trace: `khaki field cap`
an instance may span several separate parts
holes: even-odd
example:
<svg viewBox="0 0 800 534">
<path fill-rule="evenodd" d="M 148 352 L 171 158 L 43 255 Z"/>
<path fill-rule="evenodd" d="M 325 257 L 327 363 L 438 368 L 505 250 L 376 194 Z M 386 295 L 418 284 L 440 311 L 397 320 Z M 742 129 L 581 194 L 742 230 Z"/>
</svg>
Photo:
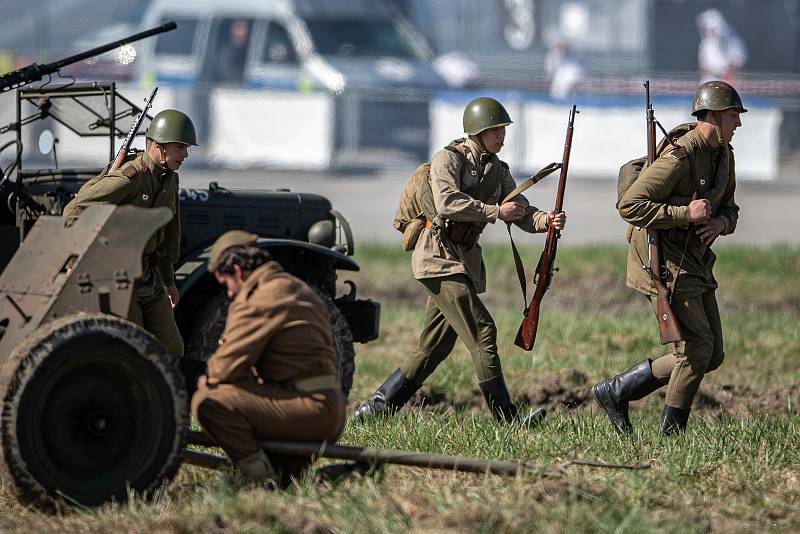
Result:
<svg viewBox="0 0 800 534">
<path fill-rule="evenodd" d="M 151 139 L 161 144 L 174 143 L 197 146 L 196 131 L 191 119 L 185 114 L 176 110 L 167 109 L 162 111 L 155 115 L 148 128 L 146 134 L 146 138 Z"/>
<path fill-rule="evenodd" d="M 209 272 L 213 272 L 217 270 L 223 252 L 230 247 L 248 245 L 252 245 L 257 242 L 258 236 L 251 233 L 239 230 L 233 230 L 227 232 L 219 237 L 214 243 L 211 248 L 207 264 L 207 268 Z"/>
<path fill-rule="evenodd" d="M 477 135 L 484 130 L 500 126 L 506 126 L 513 123 L 508 113 L 499 101 L 488 97 L 481 97 L 473 100 L 466 106 L 463 116 L 463 124 L 464 132 L 470 135 Z"/>
<path fill-rule="evenodd" d="M 748 111 L 743 106 L 742 101 L 736 89 L 726 82 L 720 81 L 710 81 L 701 85 L 697 90 L 694 97 L 691 114 L 696 117 L 701 112 L 706 110 L 715 111 L 722 111 L 728 109 L 734 108 L 743 113 Z"/>
</svg>

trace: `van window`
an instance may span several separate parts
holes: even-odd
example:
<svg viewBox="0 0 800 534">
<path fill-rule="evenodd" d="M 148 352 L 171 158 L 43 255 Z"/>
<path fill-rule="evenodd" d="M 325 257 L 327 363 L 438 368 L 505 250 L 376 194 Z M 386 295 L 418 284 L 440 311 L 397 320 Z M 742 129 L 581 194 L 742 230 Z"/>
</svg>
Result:
<svg viewBox="0 0 800 534">
<path fill-rule="evenodd" d="M 191 55 L 198 23 L 198 19 L 189 19 L 183 18 L 165 17 L 160 24 L 163 24 L 173 19 L 177 24 L 177 28 L 172 31 L 160 34 L 157 38 L 155 53 L 158 55 Z"/>
<path fill-rule="evenodd" d="M 296 52 L 285 27 L 277 22 L 270 22 L 267 28 L 267 35 L 264 48 L 260 60 L 261 63 L 284 64 L 282 65 L 296 64 L 298 61 Z"/>
<path fill-rule="evenodd" d="M 417 57 L 410 44 L 391 20 L 341 19 L 327 19 L 312 19 L 305 21 L 311 34 L 316 51 L 322 56 L 338 56 L 371 57 L 382 56 L 412 58 Z"/>
<path fill-rule="evenodd" d="M 211 44 L 209 60 L 212 68 L 210 81 L 226 83 L 241 83 L 245 65 L 251 34 L 252 19 L 220 19 L 214 21 L 214 28 L 212 32 L 214 38 Z"/>
</svg>

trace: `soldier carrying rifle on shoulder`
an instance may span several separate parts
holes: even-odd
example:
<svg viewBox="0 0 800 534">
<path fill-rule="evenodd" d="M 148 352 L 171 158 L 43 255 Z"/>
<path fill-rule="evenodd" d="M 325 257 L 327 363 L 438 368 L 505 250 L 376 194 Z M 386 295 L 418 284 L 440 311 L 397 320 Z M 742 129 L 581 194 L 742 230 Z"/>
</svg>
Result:
<svg viewBox="0 0 800 534">
<path fill-rule="evenodd" d="M 719 367 L 724 359 L 723 341 L 720 316 L 715 295 L 717 284 L 712 272 L 716 257 L 710 247 L 718 236 L 731 234 L 736 228 L 739 209 L 734 200 L 735 184 L 734 154 L 730 143 L 737 127 L 741 126 L 740 115 L 746 111 L 736 90 L 726 82 L 713 81 L 702 84 L 696 91 L 691 112 L 699 122 L 678 126 L 670 132 L 668 141 L 663 141 L 652 164 L 644 168 L 620 199 L 617 207 L 623 219 L 631 225 L 626 285 L 648 296 L 659 315 L 659 322 L 670 312 L 676 319 L 677 341 L 673 341 L 668 354 L 654 361 L 644 360 L 619 375 L 596 384 L 593 388 L 595 399 L 608 415 L 613 426 L 620 431 L 633 432 L 628 412 L 629 401 L 641 399 L 665 385 L 667 389 L 661 424 L 662 434 L 668 435 L 685 430 L 693 400 L 705 375 Z M 661 258 L 656 259 L 656 275 L 652 277 L 648 234 L 657 230 Z M 656 287 L 659 276 L 665 285 L 671 286 L 668 308 L 662 312 Z M 662 331 L 662 344 L 666 341 Z"/>
</svg>

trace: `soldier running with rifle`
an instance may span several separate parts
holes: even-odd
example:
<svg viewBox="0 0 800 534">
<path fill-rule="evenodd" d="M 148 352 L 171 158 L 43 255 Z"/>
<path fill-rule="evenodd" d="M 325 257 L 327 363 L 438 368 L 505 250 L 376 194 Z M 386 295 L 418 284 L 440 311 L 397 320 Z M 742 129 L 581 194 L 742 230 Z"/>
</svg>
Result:
<svg viewBox="0 0 800 534">
<path fill-rule="evenodd" d="M 630 224 L 626 284 L 649 298 L 658 314 L 662 343 L 670 343 L 670 353 L 654 361 L 645 360 L 616 376 L 596 384 L 592 389 L 595 399 L 607 414 L 613 427 L 619 431 L 632 432 L 628 409 L 630 401 L 641 399 L 665 385 L 667 389 L 661 424 L 661 434 L 668 435 L 685 430 L 693 400 L 705 375 L 719 367 L 724 359 L 722 329 L 716 297 L 717 282 L 712 273 L 716 257 L 710 247 L 718 236 L 731 234 L 736 228 L 739 209 L 734 200 L 735 172 L 733 149 L 730 144 L 737 127 L 741 126 L 740 115 L 746 111 L 736 90 L 726 82 L 712 81 L 703 84 L 696 91 L 691 112 L 699 122 L 677 126 L 655 150 L 654 120 L 648 96 L 648 120 L 651 161 L 621 196 L 617 207 L 622 218 Z M 672 314 L 677 324 L 670 325 Z"/>
<path fill-rule="evenodd" d="M 515 423 L 532 427 L 543 418 L 544 410 L 521 414 L 510 397 L 503 375 L 497 347 L 497 330 L 493 319 L 478 295 L 485 291 L 486 274 L 478 239 L 485 226 L 498 220 L 512 222 L 529 233 L 546 232 L 550 224 L 563 230 L 566 220 L 565 212 L 544 212 L 530 205 L 521 193 L 501 203 L 517 186 L 506 163 L 497 157 L 504 144 L 507 127 L 512 121 L 505 108 L 495 99 L 482 97 L 471 101 L 463 111 L 463 128 L 469 138 L 455 141 L 435 155 L 430 166 L 430 189 L 433 205 L 427 208 L 425 224 L 413 250 L 412 267 L 414 276 L 424 287 L 428 296 L 423 327 L 416 351 L 380 386 L 371 399 L 356 410 L 353 418 L 361 419 L 394 412 L 406 404 L 441 362 L 447 359 L 459 337 L 471 354 L 478 376 L 479 386 L 494 417 L 499 423 Z"/>
</svg>

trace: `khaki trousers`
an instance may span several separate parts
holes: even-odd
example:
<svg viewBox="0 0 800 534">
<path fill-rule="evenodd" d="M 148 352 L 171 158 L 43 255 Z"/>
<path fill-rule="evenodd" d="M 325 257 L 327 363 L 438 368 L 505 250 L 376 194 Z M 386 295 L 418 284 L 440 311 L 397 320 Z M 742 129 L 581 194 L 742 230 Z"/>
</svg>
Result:
<svg viewBox="0 0 800 534">
<path fill-rule="evenodd" d="M 128 319 L 153 334 L 169 353 L 177 357 L 182 357 L 184 353 L 184 343 L 176 323 L 173 310 L 167 294 L 163 286 L 157 278 L 152 283 L 139 287 L 135 287 L 128 315 Z"/>
<path fill-rule="evenodd" d="M 257 440 L 264 438 L 307 441 L 335 441 L 342 432 L 345 422 L 345 399 L 340 389 L 329 389 L 310 392 L 302 392 L 289 385 L 273 383 L 260 383 L 254 380 L 244 380 L 234 383 L 227 383 L 201 389 L 194 394 L 191 404 L 192 413 L 202 427 L 225 451 L 234 462 L 258 452 Z M 275 468 L 279 469 L 284 466 L 276 463 Z M 307 465 L 311 460 L 306 458 L 303 463 Z"/>
<path fill-rule="evenodd" d="M 480 383 L 503 374 L 497 348 L 497 333 L 496 326 L 488 310 L 482 302 L 466 275 L 458 274 L 439 278 L 419 279 L 428 294 L 425 312 L 425 320 L 416 351 L 401 367 L 403 374 L 417 384 L 422 384 L 438 365 L 448 357 L 455 345 L 457 338 L 460 338 L 470 352 Z"/>
<path fill-rule="evenodd" d="M 666 404 L 674 408 L 690 409 L 704 375 L 718 368 L 724 360 L 722 329 L 719 311 L 714 291 L 707 291 L 698 296 L 689 298 L 674 297 L 672 308 L 685 339 L 672 344 L 672 352 L 652 362 L 652 374 L 662 382 L 667 381 Z M 656 309 L 656 297 L 651 297 L 651 302 Z"/>
</svg>

